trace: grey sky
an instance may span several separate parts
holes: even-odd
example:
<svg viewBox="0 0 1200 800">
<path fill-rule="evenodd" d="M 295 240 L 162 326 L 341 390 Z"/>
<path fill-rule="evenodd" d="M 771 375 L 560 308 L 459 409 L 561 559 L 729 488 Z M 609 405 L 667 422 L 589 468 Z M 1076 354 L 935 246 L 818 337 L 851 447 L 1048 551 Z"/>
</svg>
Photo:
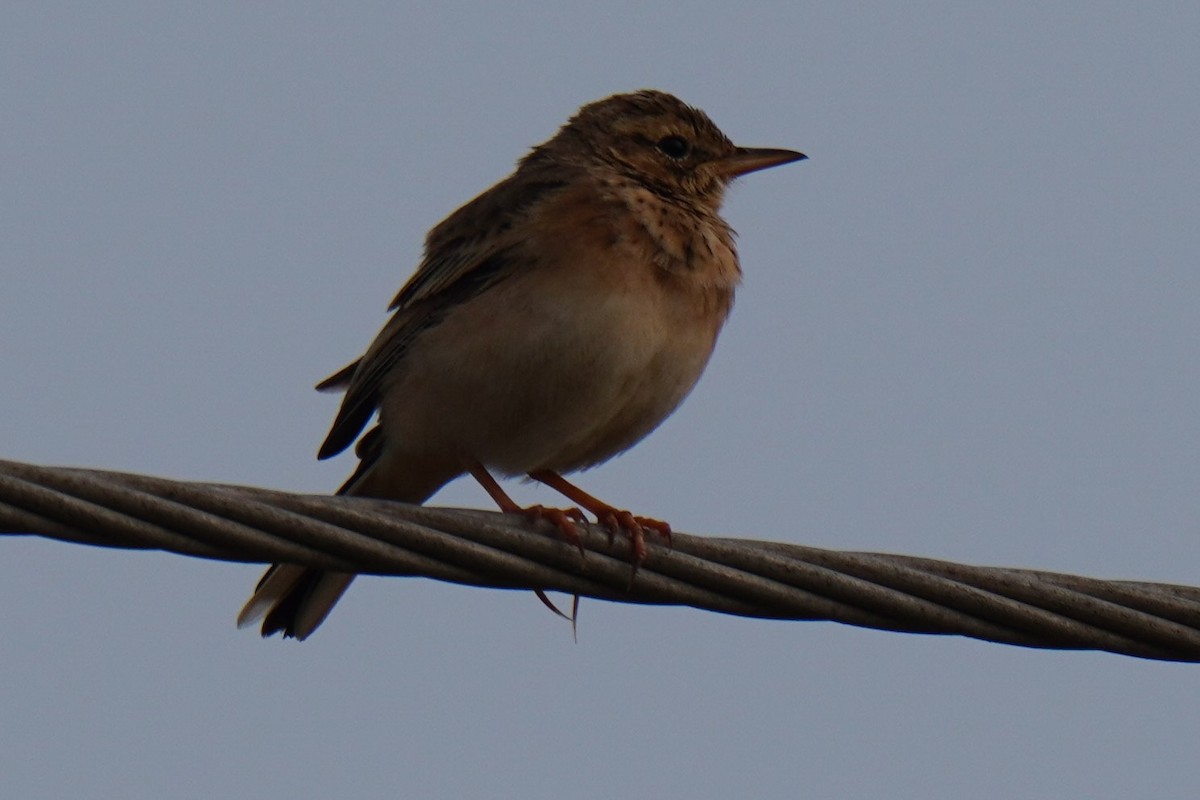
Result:
<svg viewBox="0 0 1200 800">
<path fill-rule="evenodd" d="M 424 230 L 504 174 L 583 102 L 643 86 L 663 88 L 704 109 L 738 143 L 803 149 L 812 160 L 745 178 L 725 208 L 739 234 L 745 282 L 708 374 L 680 412 L 633 452 L 579 478 L 588 491 L 689 531 L 1169 582 L 1200 584 L 1200 225 L 1200 94 L 1200 9 L 1186 4 L 712 4 L 661 8 L 620 2 L 573 9 L 559 4 L 441 4 L 437 9 L 281 4 L 9 4 L 0 27 L 0 275 L 0 457 L 309 491 L 332 490 L 352 465 L 313 459 L 337 403 L 310 386 L 358 354 L 385 319 L 384 307 L 416 263 Z M 809 624 L 755 622 L 692 611 L 584 603 L 578 641 L 531 596 L 396 579 L 362 579 L 307 643 L 263 641 L 232 623 L 260 568 L 15 538 L 0 540 L 0 774 L 5 797 L 949 797 L 1194 797 L 1200 778 L 1200 668 Z M 482 490 L 460 480 L 434 503 L 491 507 Z M 512 484 L 518 500 L 554 502 L 550 492 Z"/>
</svg>

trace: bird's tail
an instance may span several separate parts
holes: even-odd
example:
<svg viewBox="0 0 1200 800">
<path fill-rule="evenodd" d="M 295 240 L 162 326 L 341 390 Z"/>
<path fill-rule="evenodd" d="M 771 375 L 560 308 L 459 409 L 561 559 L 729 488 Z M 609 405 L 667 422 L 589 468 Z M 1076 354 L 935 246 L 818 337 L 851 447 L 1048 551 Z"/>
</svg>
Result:
<svg viewBox="0 0 1200 800">
<path fill-rule="evenodd" d="M 262 619 L 262 635 L 266 637 L 278 633 L 301 640 L 305 639 L 321 624 L 353 580 L 355 574 L 320 570 L 290 564 L 273 564 L 260 580 L 252 596 L 242 609 L 237 618 L 238 628 L 249 626 Z"/>
<path fill-rule="evenodd" d="M 303 641 L 319 627 L 354 579 L 355 574 L 316 569 L 292 564 L 274 564 L 265 573 L 237 618 L 238 628 L 247 627 L 262 619 L 262 635 L 266 637 L 277 633 Z M 361 461 L 356 471 L 336 493 L 396 500 L 413 503 L 423 503 L 446 483 L 461 474 L 461 468 L 443 463 L 432 463 L 427 460 L 385 456 L 379 452 L 372 453 L 361 445 L 358 449 Z M 378 445 L 382 439 L 375 427 L 362 441 Z"/>
</svg>

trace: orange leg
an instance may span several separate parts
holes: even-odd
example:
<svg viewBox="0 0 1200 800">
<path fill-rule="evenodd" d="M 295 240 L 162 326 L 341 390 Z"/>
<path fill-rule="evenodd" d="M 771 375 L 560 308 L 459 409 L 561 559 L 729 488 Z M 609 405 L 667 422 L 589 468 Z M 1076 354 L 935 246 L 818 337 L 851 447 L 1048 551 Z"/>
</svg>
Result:
<svg viewBox="0 0 1200 800">
<path fill-rule="evenodd" d="M 634 568 L 644 560 L 646 556 L 644 529 L 648 528 L 656 531 L 670 543 L 671 526 L 664 521 L 633 515 L 628 511 L 619 509 L 600 500 L 567 481 L 561 475 L 549 470 L 539 470 L 529 473 L 529 477 L 551 487 L 596 516 L 599 523 L 607 527 L 611 534 L 618 530 L 623 531 L 629 537 L 634 553 Z"/>
<path fill-rule="evenodd" d="M 543 519 L 551 522 L 557 527 L 564 539 L 577 546 L 582 556 L 584 552 L 582 541 L 575 526 L 575 522 L 586 522 L 586 518 L 578 508 L 559 509 L 536 505 L 524 508 L 511 499 L 481 463 L 471 460 L 466 463 L 467 469 L 497 504 L 502 512 L 521 515 L 534 520 Z"/>
</svg>

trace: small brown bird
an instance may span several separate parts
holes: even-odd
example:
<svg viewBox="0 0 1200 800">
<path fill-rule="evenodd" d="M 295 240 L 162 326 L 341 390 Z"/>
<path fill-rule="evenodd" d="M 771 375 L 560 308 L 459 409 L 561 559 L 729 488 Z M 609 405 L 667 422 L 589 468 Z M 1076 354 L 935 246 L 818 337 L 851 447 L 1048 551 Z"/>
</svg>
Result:
<svg viewBox="0 0 1200 800">
<path fill-rule="evenodd" d="M 524 157 L 513 174 L 456 211 L 429 232 L 421 265 L 388 307 L 393 315 L 361 358 L 318 385 L 319 390 L 345 390 L 344 400 L 318 456 L 324 460 L 348 448 L 378 410 L 378 423 L 357 441 L 358 467 L 338 493 L 421 503 L 452 479 L 470 472 L 504 511 L 553 521 L 569 539 L 584 515 L 577 509 L 520 508 L 489 474 L 525 475 L 553 487 L 609 527 L 630 536 L 637 560 L 644 556 L 643 527 L 669 535 L 669 525 L 610 506 L 565 481 L 560 475 L 597 465 L 636 444 L 673 412 L 699 379 L 730 309 L 740 273 L 733 232 L 719 214 L 725 188 L 738 175 L 806 158 L 795 150 L 738 148 L 700 111 L 663 92 L 648 90 L 614 96 L 584 106 L 551 138 Z M 262 633 L 305 638 L 318 628 L 354 575 L 278 563 L 268 570 L 239 616 L 239 627 L 263 618 Z"/>
</svg>

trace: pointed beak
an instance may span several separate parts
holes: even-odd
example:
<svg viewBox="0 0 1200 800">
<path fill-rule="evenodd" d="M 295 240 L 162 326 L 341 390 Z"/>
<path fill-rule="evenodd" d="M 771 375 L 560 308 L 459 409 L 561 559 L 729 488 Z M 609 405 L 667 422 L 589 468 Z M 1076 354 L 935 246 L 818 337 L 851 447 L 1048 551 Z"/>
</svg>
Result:
<svg viewBox="0 0 1200 800">
<path fill-rule="evenodd" d="M 722 158 L 717 162 L 717 166 L 722 175 L 732 178 L 756 171 L 772 167 L 806 159 L 806 155 L 799 152 L 785 149 L 765 148 L 749 148 L 739 147 L 731 154 Z"/>
</svg>

